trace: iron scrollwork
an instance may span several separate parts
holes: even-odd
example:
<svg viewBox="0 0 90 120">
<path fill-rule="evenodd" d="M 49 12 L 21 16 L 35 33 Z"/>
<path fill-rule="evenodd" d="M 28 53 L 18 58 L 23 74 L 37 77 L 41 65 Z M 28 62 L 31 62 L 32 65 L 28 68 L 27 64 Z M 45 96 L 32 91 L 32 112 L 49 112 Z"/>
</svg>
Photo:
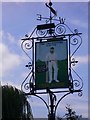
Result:
<svg viewBox="0 0 90 120">
<path fill-rule="evenodd" d="M 55 117 L 56 111 L 58 106 L 62 99 L 63 99 L 68 95 L 75 92 L 78 92 L 78 95 L 81 96 L 82 96 L 82 93 L 83 83 L 82 79 L 72 67 L 76 65 L 79 62 L 73 57 L 74 55 L 80 47 L 82 43 L 82 39 L 80 35 L 82 33 L 78 33 L 78 31 L 76 28 L 73 32 L 67 24 L 65 24 L 65 19 L 60 17 L 59 16 L 59 20 L 53 18 L 52 13 L 55 15 L 56 15 L 56 11 L 51 7 L 52 5 L 51 1 L 48 5 L 46 2 L 46 6 L 50 9 L 50 18 L 45 18 L 38 14 L 38 20 L 42 21 L 41 20 L 43 19 L 47 21 L 47 23 L 40 26 L 39 24 L 33 31 L 30 36 L 26 35 L 25 37 L 27 38 L 23 39 L 22 40 L 21 47 L 24 52 L 30 60 L 30 62 L 25 66 L 29 68 L 29 72 L 25 79 L 24 80 L 21 86 L 21 90 L 27 95 L 33 95 L 41 99 L 45 104 L 48 110 L 49 114 Z M 65 94 L 60 98 L 56 105 L 54 105 L 54 102 L 56 102 L 56 95 L 54 95 L 55 92 L 50 91 L 50 88 L 49 91 L 46 87 L 47 90 L 44 94 L 45 94 L 49 93 L 50 99 L 50 103 L 51 101 L 50 107 L 43 98 L 37 95 L 38 94 L 43 94 L 43 93 L 44 92 L 40 93 L 35 91 L 35 73 L 36 71 L 40 72 L 44 72 L 47 71 L 46 67 L 45 65 L 41 66 L 35 66 L 35 42 L 43 42 L 43 40 L 47 40 L 48 42 L 48 38 L 50 40 L 52 38 L 58 38 L 67 39 L 68 47 L 69 63 L 68 69 L 69 71 L 68 77 L 69 79 L 69 86 L 67 91 L 63 91 L 61 90 L 56 93 L 65 92 Z M 58 21 L 59 23 L 55 25 L 52 21 Z M 74 80 L 73 77 L 74 73 L 76 76 L 76 78 Z M 34 37 L 31 36 L 35 33 Z M 50 22 L 50 24 L 46 24 L 49 22 Z M 53 106 L 53 110 L 52 108 L 51 106 Z M 31 55 L 30 53 L 31 51 Z M 36 36 L 38 37 L 35 37 Z"/>
<path fill-rule="evenodd" d="M 35 88 L 34 87 L 34 80 L 32 72 L 32 70 L 31 70 L 23 82 L 21 86 L 21 90 L 26 93 L 34 93 Z"/>
<path fill-rule="evenodd" d="M 78 74 L 72 67 L 75 66 L 78 62 L 79 61 L 75 60 L 74 56 L 73 58 L 74 55 L 77 51 L 81 45 L 82 43 L 82 39 L 80 35 L 79 33 L 78 35 L 78 31 L 76 28 L 75 31 L 74 29 L 75 35 L 70 36 L 70 43 L 72 47 L 73 45 L 71 52 L 72 52 L 70 56 L 71 60 L 71 66 L 70 70 L 71 68 L 71 73 L 72 75 L 75 74 L 77 78 L 73 80 L 73 86 L 75 90 L 80 90 L 78 93 L 79 96 L 82 96 L 82 91 L 81 91 L 83 87 L 83 80 L 82 79 Z"/>
<path fill-rule="evenodd" d="M 57 24 L 55 28 L 55 34 L 57 35 L 61 35 L 65 34 L 66 30 L 65 26 L 63 25 L 65 24 Z"/>
<path fill-rule="evenodd" d="M 47 39 L 47 38 L 51 38 L 56 37 L 56 38 L 60 37 L 64 37 L 68 40 L 68 44 L 70 49 L 69 50 L 70 54 L 69 55 L 69 65 L 70 63 L 69 69 L 71 73 L 69 75 L 71 84 L 71 88 L 73 86 L 75 90 L 77 87 L 80 91 L 81 90 L 83 86 L 83 82 L 81 82 L 78 80 L 77 79 L 73 80 L 72 74 L 74 73 L 76 74 L 78 78 L 82 81 L 82 79 L 80 77 L 75 71 L 72 67 L 73 66 L 75 66 L 78 62 L 78 60 L 77 62 L 73 56 L 74 56 L 74 55 L 80 47 L 82 43 L 82 39 L 80 35 L 81 33 L 80 34 L 76 28 L 73 32 L 67 24 L 65 24 L 65 19 L 63 18 L 55 19 L 52 17 L 48 18 L 44 18 L 40 14 L 38 19 L 42 20 L 43 19 L 50 21 L 50 24 L 46 24 L 48 23 L 42 25 L 42 26 L 44 25 L 44 27 L 48 25 L 52 25 L 53 25 L 51 29 L 51 27 L 52 26 L 49 26 L 50 28 L 47 28 L 43 29 L 39 27 L 39 30 L 36 26 L 35 28 L 29 37 L 26 34 L 26 39 L 22 42 L 21 46 L 26 55 L 29 57 L 30 61 L 28 65 L 27 66 L 31 71 L 29 75 L 28 75 L 23 83 L 24 87 L 26 90 L 30 89 L 31 85 L 32 87 L 31 83 L 32 79 L 35 79 L 32 77 L 34 73 L 33 70 L 34 66 L 35 67 L 33 63 L 33 57 L 31 57 L 30 50 L 32 53 L 32 49 L 34 49 L 35 45 L 34 47 L 35 41 L 38 41 L 38 39 L 42 41 Z M 58 22 L 57 21 L 60 23 L 55 24 L 51 22 L 54 21 Z M 28 83 L 25 83 L 28 77 L 29 77 L 29 79 Z M 33 38 L 32 36 L 35 32 L 35 36 L 38 36 Z M 36 70 L 42 70 L 42 68 L 38 69 Z M 34 45 L 33 43 L 34 40 Z M 79 86 L 81 85 L 82 87 Z M 73 70 L 73 73 L 72 72 Z M 72 84 L 73 82 L 73 85 Z"/>
<path fill-rule="evenodd" d="M 38 37 L 45 37 L 47 34 L 47 30 L 37 30 L 36 33 Z"/>
<path fill-rule="evenodd" d="M 82 96 L 82 92 L 83 84 L 83 80 L 82 79 L 76 71 L 72 68 L 71 68 L 74 73 L 77 77 L 78 78 L 73 80 L 74 89 L 76 90 L 80 90 L 78 93 L 79 96 Z"/>
<path fill-rule="evenodd" d="M 70 43 L 73 47 L 71 48 L 73 48 L 72 52 L 71 57 L 75 54 L 80 47 L 82 43 L 82 39 L 80 35 L 78 34 L 74 35 L 73 34 L 70 38 Z M 74 47 L 75 45 L 75 49 Z"/>
<path fill-rule="evenodd" d="M 21 43 L 21 47 L 24 52 L 32 62 L 32 59 L 30 53 L 31 51 L 32 53 L 32 47 L 33 47 L 31 38 L 30 40 L 25 39 L 27 40 L 25 40 Z"/>
<path fill-rule="evenodd" d="M 30 61 L 26 66 L 26 68 L 27 66 L 30 71 L 29 73 L 24 80 L 21 86 L 21 90 L 26 93 L 31 92 L 32 88 L 34 85 L 33 86 L 31 85 L 35 83 L 32 83 L 33 79 L 33 67 L 32 62 L 33 60 L 31 59 L 33 59 L 31 55 L 32 53 L 33 44 L 32 43 L 32 39 L 27 39 L 26 37 L 26 39 L 22 41 L 21 47 L 24 52 L 30 60 Z"/>
<path fill-rule="evenodd" d="M 72 58 L 71 62 L 72 66 L 75 66 L 78 62 L 78 61 L 74 59 L 76 58 Z"/>
<path fill-rule="evenodd" d="M 36 35 L 39 37 L 44 37 L 49 36 L 47 37 L 53 36 L 51 37 L 56 36 L 61 35 L 61 36 L 69 33 L 70 31 L 73 35 L 74 32 L 68 27 L 70 26 L 67 26 L 67 25 L 63 23 L 64 24 L 60 23 L 58 24 L 57 25 L 56 23 L 55 28 L 45 29 L 40 30 L 36 30 Z M 46 23 L 46 25 L 47 25 L 47 24 Z"/>
<path fill-rule="evenodd" d="M 72 45 L 73 46 L 77 47 L 73 50 L 71 51 L 73 51 L 70 55 L 70 59 L 72 60 L 69 61 L 71 65 L 75 66 L 78 61 L 75 60 L 75 58 L 72 58 L 77 51 L 81 45 L 82 43 L 82 39 L 77 30 L 74 31 L 76 32 L 70 35 L 69 33 L 70 37 L 70 41 L 69 45 L 70 43 L 70 49 Z M 30 52 L 28 55 L 28 51 L 32 50 L 30 51 L 32 51 L 33 46 L 32 41 L 33 43 L 33 39 L 31 38 L 29 39 L 23 40 L 22 44 L 21 45 L 22 48 L 25 53 L 29 58 L 31 61 L 33 61 L 31 57 Z M 61 36 L 66 34 L 67 30 L 67 29 L 72 32 L 70 28 L 65 24 L 57 24 L 55 28 L 55 33 L 53 33 L 57 36 L 56 34 L 61 35 Z M 24 88 L 27 90 L 30 89 L 31 85 L 31 83 L 30 85 L 32 77 L 30 75 L 30 79 L 28 83 L 25 83 L 25 81 L 27 80 L 24 81 L 25 85 L 24 84 Z M 84 84 L 82 83 L 77 80 L 73 80 L 73 84 L 75 87 L 76 88 L 80 87 L 80 84 Z M 43 31 L 41 35 L 41 36 L 46 35 L 48 35 L 46 34 L 48 33 L 46 29 L 44 34 Z M 30 70 L 32 62 L 30 63 L 30 61 L 28 65 L 27 65 Z M 80 78 L 77 74 L 72 68 L 71 66 L 70 69 L 72 71 Z M 83 87 L 79 88 L 82 89 L 82 88 Z M 36 32 L 37 34 L 37 29 Z M 79 94 L 80 96 L 80 93 Z"/>
<path fill-rule="evenodd" d="M 30 92 L 30 86 L 29 82 L 27 82 L 28 77 L 31 75 L 31 70 L 28 75 L 26 77 L 21 86 L 21 90 L 26 93 L 28 92 L 26 91 Z"/>
</svg>

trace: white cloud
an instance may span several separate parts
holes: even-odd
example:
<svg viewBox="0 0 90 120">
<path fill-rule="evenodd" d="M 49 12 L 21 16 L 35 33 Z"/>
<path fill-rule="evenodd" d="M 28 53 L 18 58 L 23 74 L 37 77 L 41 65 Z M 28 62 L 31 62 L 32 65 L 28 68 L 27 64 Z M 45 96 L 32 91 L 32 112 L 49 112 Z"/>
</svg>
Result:
<svg viewBox="0 0 90 120">
<path fill-rule="evenodd" d="M 2 38 L 3 32 L 4 31 L 0 31 L 0 40 Z"/>
<path fill-rule="evenodd" d="M 69 104 L 71 108 L 75 111 L 77 115 L 82 115 L 84 117 L 88 117 L 88 98 L 83 96 L 81 97 L 80 98 L 77 94 L 79 93 L 74 93 L 76 94 L 71 95 L 73 94 L 66 96 L 67 97 L 63 99 L 60 103 L 57 108 L 57 112 L 56 110 L 57 115 L 63 116 L 64 114 L 65 116 L 66 110 L 65 105 L 66 107 L 68 103 Z M 46 112 L 45 107 L 41 100 L 35 97 L 31 97 L 30 101 L 31 103 L 32 108 L 33 108 L 35 113 L 33 113 L 37 115 L 35 110 L 37 107 L 41 107 L 43 112 Z M 44 97 L 43 95 L 43 100 L 44 98 L 47 102 L 48 104 L 48 99 L 49 99 L 47 95 L 45 95 Z M 57 102 L 61 97 L 58 93 L 57 96 Z M 40 114 L 39 111 L 38 113 Z"/>
<path fill-rule="evenodd" d="M 0 76 L 2 76 L 2 71 L 4 76 L 4 72 L 5 73 L 11 72 L 10 71 L 15 69 L 17 67 L 23 62 L 24 62 L 24 57 L 19 55 L 18 54 L 14 52 L 13 54 L 12 50 L 13 52 L 12 48 L 10 48 L 7 46 L 9 45 L 1 42 L 6 41 L 4 42 L 8 41 L 9 44 L 12 44 L 12 47 L 16 42 L 17 44 L 16 39 L 11 33 L 10 33 L 2 31 L 0 31 L 0 40 L 2 40 L 0 43 Z"/>
<path fill-rule="evenodd" d="M 29 71 L 25 72 L 21 74 L 21 79 L 26 78 L 28 76 L 29 72 Z"/>
<path fill-rule="evenodd" d="M 9 33 L 7 33 L 7 38 L 11 43 L 15 43 L 15 39 L 14 36 L 13 36 Z"/>
<path fill-rule="evenodd" d="M 15 37 L 10 33 L 8 32 L 0 31 L 0 39 L 4 40 L 2 41 L 7 41 L 12 44 L 18 43 L 17 42 L 17 41 Z"/>
<path fill-rule="evenodd" d="M 14 51 L 15 44 L 17 49 L 18 49 L 18 42 L 16 42 L 16 38 L 10 33 L 2 31 L 0 31 L 0 40 L 2 40 L 0 43 L 0 77 L 2 80 L 2 77 L 6 77 L 8 74 L 10 77 L 12 71 L 12 74 L 15 74 L 14 71 L 14 70 L 18 70 L 19 65 L 24 64 L 26 64 L 26 61 L 28 61 L 28 57 L 25 57 L 27 56 L 23 53 L 22 55 L 18 55 L 20 54 L 15 49 Z M 17 82 L 16 85 L 13 81 L 12 83 L 12 80 L 9 79 L 9 81 L 5 80 L 7 81 L 4 80 L 3 79 L 2 84 L 6 84 L 14 86 L 17 86 L 17 88 L 21 88 L 20 87 Z M 21 73 L 21 78 L 19 79 L 23 79 L 22 78 L 26 77 L 24 73 L 23 77 Z M 11 47 L 9 46 L 12 45 Z"/>
<path fill-rule="evenodd" d="M 74 60 L 79 62 L 77 63 L 72 63 L 72 66 L 74 66 L 74 69 L 80 67 L 82 66 L 80 65 L 87 65 L 87 67 L 89 62 L 90 62 L 89 56 L 87 55 L 83 55 L 85 56 L 76 56 L 72 57 L 71 61 L 75 62 L 74 61 Z M 74 58 L 74 59 L 73 60 L 73 58 Z M 75 66 L 75 64 L 76 64 L 76 65 Z"/>
<path fill-rule="evenodd" d="M 75 93 L 72 95 L 73 94 L 66 96 L 67 97 L 63 99 L 60 103 L 58 107 L 58 111 L 60 111 L 60 109 L 64 110 L 64 113 L 65 113 L 66 110 L 65 107 L 68 103 L 71 107 L 76 113 L 76 114 L 81 115 L 84 117 L 88 117 L 88 97 L 85 96 L 87 95 L 84 95 L 81 97 L 78 96 L 78 93 Z M 60 96 L 57 97 L 60 99 Z M 64 114 L 63 114 L 63 115 L 64 115 Z"/>
<path fill-rule="evenodd" d="M 84 56 L 75 56 L 75 59 L 78 60 L 80 64 L 88 64 L 88 55 Z"/>
<path fill-rule="evenodd" d="M 21 88 L 21 86 L 17 84 L 16 85 L 13 81 L 7 80 L 8 81 L 3 80 L 2 82 L 2 86 L 5 85 L 14 86 L 18 89 L 20 90 Z"/>
<path fill-rule="evenodd" d="M 75 19 L 77 20 L 73 19 L 75 20 L 70 20 L 70 23 L 74 24 L 76 26 L 82 27 L 88 29 L 88 22 L 86 23 L 87 22 L 82 22 L 82 21 Z"/>
<path fill-rule="evenodd" d="M 1 54 L 0 59 L 0 73 L 2 70 L 4 76 L 4 73 L 6 73 L 12 70 L 20 65 L 21 61 L 20 56 L 16 54 L 11 53 L 11 52 L 7 46 L 5 44 L 1 43 L 0 44 L 0 56 Z M 0 75 L 2 74 L 1 72 Z"/>
<path fill-rule="evenodd" d="M 0 22 L 0 31 L 2 28 L 2 3 L 0 1 L 0 19 L 1 17 Z"/>
</svg>

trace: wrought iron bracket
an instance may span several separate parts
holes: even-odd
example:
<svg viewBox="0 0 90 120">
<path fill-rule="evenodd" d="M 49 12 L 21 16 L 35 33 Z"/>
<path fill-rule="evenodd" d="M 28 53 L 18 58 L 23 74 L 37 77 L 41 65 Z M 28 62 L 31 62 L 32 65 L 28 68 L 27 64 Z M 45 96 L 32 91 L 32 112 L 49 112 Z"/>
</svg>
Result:
<svg viewBox="0 0 90 120">
<path fill-rule="evenodd" d="M 52 8 L 52 2 L 49 2 L 49 5 L 48 3 L 44 4 L 49 8 L 50 12 L 50 14 L 49 18 L 45 17 L 42 17 L 42 15 L 38 14 L 37 13 L 38 17 L 37 21 L 38 20 L 45 20 L 46 22 L 45 24 L 37 25 L 30 35 L 25 34 L 25 38 L 20 39 L 22 40 L 21 47 L 22 49 L 29 59 L 29 63 L 25 66 L 29 69 L 29 73 L 28 74 L 22 83 L 21 88 L 21 90 L 25 93 L 26 97 L 28 95 L 33 95 L 41 99 L 45 104 L 47 108 L 49 113 L 49 118 L 51 114 L 52 115 L 55 117 L 56 111 L 58 106 L 62 99 L 64 99 L 67 95 L 72 94 L 77 92 L 79 96 L 82 96 L 83 81 L 82 79 L 74 69 L 73 66 L 75 66 L 79 61 L 74 58 L 75 53 L 77 52 L 80 47 L 82 43 L 82 39 L 81 34 L 83 33 L 78 32 L 77 28 L 76 30 L 75 28 L 73 32 L 67 24 L 65 24 L 65 18 L 59 17 L 58 19 L 53 17 L 56 17 L 57 15 L 56 11 Z M 50 89 L 46 89 L 46 91 L 44 92 L 37 92 L 35 86 L 35 53 L 34 55 L 35 49 L 35 42 L 42 42 L 46 40 L 55 39 L 59 39 L 57 38 L 67 39 L 68 43 L 68 70 L 69 86 L 68 90 L 51 91 Z M 41 96 L 40 98 L 39 94 L 49 94 L 50 100 L 50 105 L 49 107 L 47 103 Z M 58 101 L 56 105 L 53 103 L 56 101 L 56 97 L 55 93 L 65 93 Z M 74 73 L 77 77 L 76 80 L 73 76 Z M 49 119 L 52 120 L 52 118 Z M 53 22 L 54 21 L 56 22 Z"/>
<path fill-rule="evenodd" d="M 72 34 L 74 33 L 70 33 L 68 34 L 60 35 L 56 36 L 52 37 L 54 36 L 42 37 L 35 37 L 27 38 L 23 40 L 21 46 L 23 50 L 27 56 L 28 58 L 29 56 L 30 62 L 25 66 L 30 69 L 31 72 L 27 76 L 22 84 L 21 88 L 22 87 L 23 87 L 22 89 L 23 91 L 25 87 L 26 90 L 29 90 L 29 93 L 33 91 L 33 92 L 37 92 L 35 90 L 34 72 L 36 71 L 33 71 L 34 67 L 34 56 L 33 52 L 32 52 L 35 46 L 34 43 L 35 45 L 35 41 L 42 42 L 46 39 L 48 40 L 49 39 L 53 39 L 54 37 L 57 38 L 63 38 L 61 39 L 67 38 L 68 40 L 69 48 L 68 52 L 69 56 L 69 65 L 68 69 L 69 75 L 68 73 L 69 79 L 69 90 L 78 90 L 78 86 L 80 91 L 81 90 L 83 86 L 83 82 L 81 78 L 74 69 L 73 66 L 75 66 L 78 62 L 79 61 L 75 60 L 74 56 L 73 58 L 74 55 L 77 51 L 81 45 L 82 43 L 81 33 L 76 34 L 78 33 L 76 33 Z M 76 74 L 79 79 L 80 80 L 74 80 L 72 75 L 73 73 Z M 76 47 L 73 51 L 72 53 L 71 49 L 73 46 L 77 46 Z M 80 39 L 75 38 L 77 37 Z M 31 50 L 31 54 L 30 53 Z M 30 55 L 32 54 L 32 56 Z M 80 86 L 81 84 L 81 88 Z"/>
</svg>

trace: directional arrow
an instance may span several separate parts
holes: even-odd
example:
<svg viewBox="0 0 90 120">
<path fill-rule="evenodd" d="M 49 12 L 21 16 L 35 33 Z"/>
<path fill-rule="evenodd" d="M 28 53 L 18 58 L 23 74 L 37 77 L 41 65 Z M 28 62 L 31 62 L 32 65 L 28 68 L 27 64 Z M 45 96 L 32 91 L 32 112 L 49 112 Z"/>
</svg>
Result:
<svg viewBox="0 0 90 120">
<path fill-rule="evenodd" d="M 50 2 L 49 5 L 46 3 L 44 4 L 50 9 L 53 14 L 57 16 L 57 12 L 51 7 Z"/>
</svg>

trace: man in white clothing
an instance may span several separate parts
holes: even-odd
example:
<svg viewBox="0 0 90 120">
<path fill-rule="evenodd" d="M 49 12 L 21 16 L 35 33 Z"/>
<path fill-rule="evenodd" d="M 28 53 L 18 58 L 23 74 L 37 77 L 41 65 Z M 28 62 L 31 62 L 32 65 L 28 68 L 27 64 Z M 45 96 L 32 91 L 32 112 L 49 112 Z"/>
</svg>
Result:
<svg viewBox="0 0 90 120">
<path fill-rule="evenodd" d="M 57 82 L 59 82 L 57 79 L 58 70 L 57 63 L 57 57 L 55 53 L 54 47 L 52 47 L 51 46 L 50 51 L 46 56 L 46 66 L 48 69 L 49 81 L 47 81 L 47 77 L 48 79 L 47 74 L 46 72 L 46 82 L 47 82 L 51 83 L 53 80 Z M 51 74 L 55 73 L 54 74 L 54 75 Z"/>
</svg>

